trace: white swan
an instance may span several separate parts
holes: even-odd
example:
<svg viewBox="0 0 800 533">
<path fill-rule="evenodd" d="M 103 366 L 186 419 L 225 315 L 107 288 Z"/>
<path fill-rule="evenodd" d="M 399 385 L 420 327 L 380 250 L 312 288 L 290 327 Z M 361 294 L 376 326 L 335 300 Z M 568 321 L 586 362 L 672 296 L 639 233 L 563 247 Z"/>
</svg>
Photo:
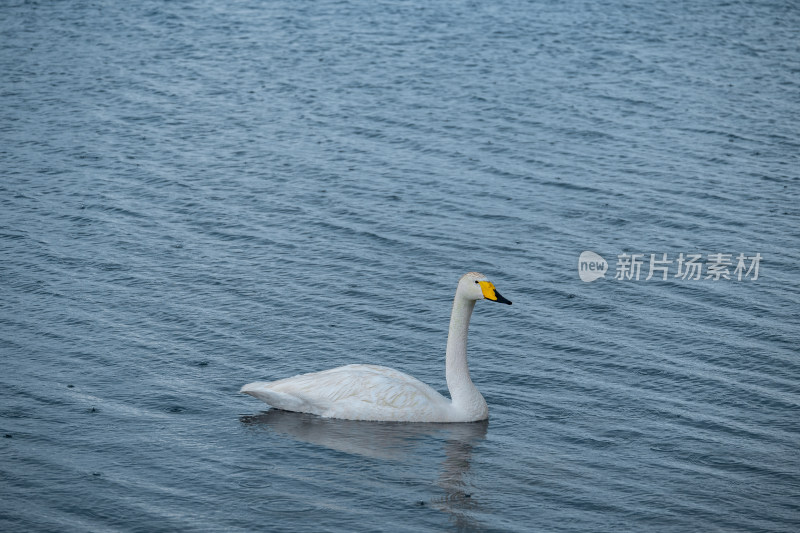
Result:
<svg viewBox="0 0 800 533">
<path fill-rule="evenodd" d="M 466 352 L 469 321 L 476 301 L 482 299 L 512 304 L 495 290 L 494 285 L 480 273 L 470 272 L 460 278 L 453 303 L 446 352 L 446 379 L 452 400 L 443 396 L 431 387 L 411 376 L 387 367 L 357 364 L 340 367 L 325 371 L 300 375 L 272 382 L 256 382 L 245 385 L 240 392 L 252 395 L 278 409 L 315 414 L 325 417 L 355 420 L 419 422 L 473 422 L 488 418 L 488 407 L 483 397 L 470 379 Z"/>
</svg>

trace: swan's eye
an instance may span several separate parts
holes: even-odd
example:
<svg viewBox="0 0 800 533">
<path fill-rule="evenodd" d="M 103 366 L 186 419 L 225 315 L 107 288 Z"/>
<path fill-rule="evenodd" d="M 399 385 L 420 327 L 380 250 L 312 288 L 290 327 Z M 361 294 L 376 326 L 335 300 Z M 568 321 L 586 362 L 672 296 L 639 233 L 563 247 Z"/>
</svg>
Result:
<svg viewBox="0 0 800 533">
<path fill-rule="evenodd" d="M 479 284 L 479 281 L 477 280 L 475 280 L 475 284 Z"/>
</svg>

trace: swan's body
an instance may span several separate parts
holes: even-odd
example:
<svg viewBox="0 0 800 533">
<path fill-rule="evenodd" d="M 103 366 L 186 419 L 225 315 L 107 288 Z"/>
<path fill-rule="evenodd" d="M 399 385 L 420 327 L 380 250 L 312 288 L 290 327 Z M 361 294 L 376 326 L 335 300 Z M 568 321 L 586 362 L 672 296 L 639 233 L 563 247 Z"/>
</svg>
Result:
<svg viewBox="0 0 800 533">
<path fill-rule="evenodd" d="M 316 414 L 325 417 L 359 420 L 421 422 L 471 422 L 488 418 L 488 408 L 484 399 L 470 379 L 466 351 L 469 321 L 476 301 L 484 298 L 504 303 L 512 303 L 498 294 L 492 284 L 481 274 L 473 272 L 464 275 L 459 281 L 452 310 L 446 353 L 446 378 L 452 399 L 448 399 L 426 384 L 411 376 L 387 367 L 357 364 L 340 367 L 325 371 L 300 375 L 272 382 L 255 382 L 244 386 L 241 390 L 279 409 Z"/>
</svg>

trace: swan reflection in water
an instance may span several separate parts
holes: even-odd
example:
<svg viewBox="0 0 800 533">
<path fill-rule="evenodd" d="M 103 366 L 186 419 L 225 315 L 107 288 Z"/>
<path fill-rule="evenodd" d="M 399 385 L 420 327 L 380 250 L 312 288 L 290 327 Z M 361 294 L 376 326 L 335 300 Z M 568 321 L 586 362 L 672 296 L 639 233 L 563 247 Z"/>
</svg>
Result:
<svg viewBox="0 0 800 533">
<path fill-rule="evenodd" d="M 478 498 L 473 498 L 469 483 L 464 477 L 469 471 L 473 446 L 486 439 L 488 420 L 466 423 L 417 423 L 371 422 L 324 418 L 314 415 L 272 409 L 257 415 L 240 416 L 240 421 L 247 426 L 268 428 L 279 434 L 287 435 L 299 441 L 315 444 L 346 453 L 382 460 L 415 463 L 420 456 L 419 448 L 425 440 L 443 441 L 445 456 L 436 484 L 444 491 L 443 495 L 428 502 L 434 507 L 450 514 L 459 528 L 470 528 L 479 526 L 467 513 L 478 509 Z"/>
</svg>

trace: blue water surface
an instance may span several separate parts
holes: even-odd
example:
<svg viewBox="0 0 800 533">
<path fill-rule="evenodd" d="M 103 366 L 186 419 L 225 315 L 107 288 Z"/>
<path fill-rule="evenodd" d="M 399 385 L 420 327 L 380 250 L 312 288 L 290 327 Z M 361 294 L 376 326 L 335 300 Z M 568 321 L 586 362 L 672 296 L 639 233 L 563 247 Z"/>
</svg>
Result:
<svg viewBox="0 0 800 533">
<path fill-rule="evenodd" d="M 796 2 L 445 1 L 41 1 L 0 3 L 0 443 L 0 529 L 4 531 L 523 531 L 794 532 L 800 530 L 800 139 L 800 10 Z M 477 304 L 470 333 L 470 371 L 491 409 L 488 423 L 446 425 L 349 422 L 278 411 L 237 392 L 243 384 L 354 363 L 384 364 L 412 374 L 446 394 L 444 352 L 450 308 L 458 277 L 471 270 L 483 271 L 514 305 Z M 679 254 L 730 254 L 729 280 L 675 278 Z M 609 262 L 606 277 L 587 284 L 578 276 L 578 255 L 592 250 Z M 643 254 L 641 279 L 615 279 L 621 255 Z M 758 277 L 734 275 L 737 255 L 761 257 Z M 650 254 L 672 260 L 667 280 L 648 276 Z"/>
</svg>

